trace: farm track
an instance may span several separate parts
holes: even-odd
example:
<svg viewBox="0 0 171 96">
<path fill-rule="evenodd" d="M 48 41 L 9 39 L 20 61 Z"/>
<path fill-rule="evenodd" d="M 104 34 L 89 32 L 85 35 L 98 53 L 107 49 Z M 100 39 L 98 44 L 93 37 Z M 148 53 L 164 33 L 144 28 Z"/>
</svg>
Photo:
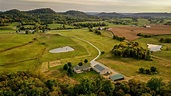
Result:
<svg viewBox="0 0 171 96">
<path fill-rule="evenodd" d="M 171 60 L 170 60 L 160 57 L 152 55 L 150 56 L 153 58 L 154 58 L 166 61 L 171 62 Z"/>
<path fill-rule="evenodd" d="M 95 48 L 98 52 L 98 55 L 92 60 L 90 61 L 94 61 L 100 57 L 101 53 L 100 49 L 95 46 L 95 45 L 88 41 L 77 37 L 76 36 L 72 37 L 75 38 L 79 40 L 83 41 L 89 44 Z"/>
<path fill-rule="evenodd" d="M 5 50 L 0 50 L 0 53 L 14 49 L 28 45 L 34 43 L 36 41 L 32 40 L 34 41 L 31 41 L 27 43 L 21 45 L 10 47 L 12 48 L 3 49 Z"/>
<path fill-rule="evenodd" d="M 5 63 L 2 65 L 0 65 L 1 66 L 5 66 L 13 64 L 19 63 L 27 61 L 39 59 L 37 57 L 35 58 L 31 58 L 27 59 L 14 62 L 6 63 Z"/>
</svg>

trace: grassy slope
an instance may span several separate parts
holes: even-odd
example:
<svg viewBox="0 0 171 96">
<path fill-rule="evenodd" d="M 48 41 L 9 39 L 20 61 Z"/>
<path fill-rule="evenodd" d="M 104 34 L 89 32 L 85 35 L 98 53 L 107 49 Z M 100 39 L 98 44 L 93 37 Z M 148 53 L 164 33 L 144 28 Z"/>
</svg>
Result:
<svg viewBox="0 0 171 96">
<path fill-rule="evenodd" d="M 161 43 L 158 40 L 161 38 L 166 38 L 171 36 L 169 35 L 165 35 L 161 36 L 158 36 L 150 38 L 142 38 L 135 41 L 139 42 L 142 45 L 146 46 L 146 43 L 157 44 L 161 44 L 165 46 L 161 52 L 155 52 L 151 54 L 158 57 L 159 58 L 153 58 L 153 61 L 149 61 L 139 60 L 128 58 L 121 58 L 113 57 L 110 53 L 103 58 L 99 60 L 101 62 L 115 70 L 129 77 L 135 78 L 144 81 L 146 81 L 150 79 L 150 77 L 161 77 L 165 80 L 171 80 L 171 75 L 170 77 L 171 72 L 170 68 L 171 68 L 171 49 L 171 44 Z M 155 66 L 159 71 L 161 73 L 154 75 L 146 75 L 140 74 L 138 73 L 138 69 L 141 67 L 146 68 L 150 68 L 151 66 Z M 168 47 L 169 50 L 167 51 L 166 52 L 165 47 Z"/>
<path fill-rule="evenodd" d="M 127 76 L 136 78 L 147 81 L 149 79 L 150 75 L 142 75 L 137 73 L 138 68 L 143 67 L 148 68 L 152 66 L 154 66 L 158 68 L 161 74 L 153 75 L 152 76 L 156 76 L 160 77 L 160 76 L 166 80 L 171 80 L 170 74 L 170 61 L 164 60 L 153 59 L 153 61 L 148 61 L 138 60 L 126 58 L 113 58 L 109 52 L 113 47 L 116 44 L 120 42 L 114 40 L 111 38 L 109 33 L 102 32 L 103 36 L 100 36 L 88 31 L 87 29 L 76 29 L 74 30 L 61 30 L 51 31 L 48 33 L 53 34 L 57 34 L 59 33 L 67 37 L 55 36 L 37 36 L 41 42 L 45 42 L 47 47 L 45 52 L 41 61 L 48 61 L 52 60 L 61 59 L 62 63 L 72 62 L 74 66 L 75 65 L 79 63 L 78 62 L 82 61 L 86 58 L 89 60 L 97 56 L 98 53 L 97 50 L 88 44 L 82 41 L 80 41 L 74 38 L 68 38 L 71 37 L 76 36 L 86 40 L 92 43 L 98 47 L 101 51 L 105 51 L 105 54 L 100 57 L 99 61 L 103 63 L 117 71 Z M 77 49 L 77 54 L 73 52 L 55 55 L 48 53 L 49 50 L 58 47 L 63 46 L 65 45 L 69 45 Z M 149 43 L 160 44 L 157 39 L 161 37 L 154 37 L 152 38 L 144 38 L 136 40 L 145 46 L 145 43 Z M 156 56 L 167 59 L 171 57 L 169 57 L 170 47 L 171 49 L 170 44 L 163 44 L 169 48 L 169 51 L 163 51 L 160 53 L 152 53 Z M 26 66 L 21 67 L 20 63 L 14 67 L 10 67 L 12 71 L 13 70 L 26 68 L 24 67 Z M 28 61 L 21 64 L 26 65 L 30 63 L 35 64 L 36 60 L 31 60 L 33 61 Z M 80 79 L 84 74 L 79 74 L 81 75 L 77 75 L 73 78 Z M 52 68 L 53 70 L 57 68 L 61 68 L 62 66 L 63 65 L 56 67 Z M 6 70 L 5 69 L 7 68 L 3 67 L 0 67 L 0 69 Z M 95 74 L 91 72 L 87 74 Z"/>
<path fill-rule="evenodd" d="M 78 44 L 84 46 L 82 47 L 86 48 L 89 54 L 90 55 L 80 56 L 79 58 L 79 56 L 72 58 L 67 58 L 67 59 L 65 58 L 61 60 L 63 64 L 67 63 L 68 62 L 72 62 L 73 66 L 77 65 L 79 62 L 83 62 L 83 61 L 85 58 L 89 60 L 89 61 L 96 57 L 98 54 L 97 50 L 95 48 L 83 41 L 81 41 L 72 37 L 76 36 L 83 39 L 88 41 L 92 43 L 96 46 L 101 50 L 106 52 L 105 54 L 100 57 L 100 58 L 104 58 L 102 57 L 106 56 L 113 46 L 113 44 L 119 43 L 118 41 L 111 39 L 111 34 L 107 32 L 103 31 L 102 34 L 104 35 L 100 36 L 102 35 L 96 35 L 96 34 L 92 32 L 88 32 L 88 30 L 86 29 L 75 29 L 73 30 L 65 30 L 51 31 L 48 33 L 53 34 L 61 34 L 69 38 L 69 37 Z M 73 79 L 77 80 L 81 80 L 79 79 L 83 77 L 86 78 L 92 78 L 97 75 L 99 75 L 96 72 L 92 71 L 90 72 L 88 72 L 80 74 L 75 74 L 73 78 Z M 63 74 L 66 72 L 61 71 L 57 74 L 59 75 L 55 74 L 51 73 L 55 76 L 59 78 L 63 78 L 64 77 L 61 77 L 65 75 L 61 75 L 59 74 Z M 56 69 L 60 69 L 64 66 L 62 65 L 60 66 L 56 66 L 58 67 L 51 68 L 52 70 Z"/>
<path fill-rule="evenodd" d="M 59 33 L 65 36 L 71 37 L 76 36 L 83 39 L 88 41 L 92 43 L 96 46 L 102 51 L 106 51 L 104 52 L 109 53 L 113 47 L 114 45 L 115 44 L 120 43 L 118 41 L 114 40 L 113 39 L 108 37 L 109 35 L 110 34 L 106 33 L 103 35 L 98 35 L 94 34 L 96 33 L 90 32 L 86 29 L 76 29 L 74 30 L 67 30 L 61 31 L 63 30 L 57 31 L 51 31 L 50 33 L 52 34 Z M 97 54 L 94 55 L 97 56 Z M 104 55 L 106 55 L 105 53 Z M 103 34 L 103 31 L 102 33 Z"/>
<path fill-rule="evenodd" d="M 8 48 L 12 48 L 10 47 L 21 45 L 29 42 L 32 41 L 35 35 L 29 34 L 30 35 L 22 34 L 12 34 L 6 33 L 8 34 L 0 34 L 0 50 L 2 50 Z"/>
<path fill-rule="evenodd" d="M 0 72 L 0 73 L 8 69 L 8 72 L 12 72 L 20 70 L 25 70 L 36 69 L 34 68 L 38 66 L 37 64 L 42 64 L 40 63 L 46 61 L 44 62 L 50 61 L 67 58 L 71 58 L 77 56 L 89 55 L 89 54 L 86 49 L 82 46 L 76 43 L 76 42 L 69 38 L 57 35 L 39 34 L 11 34 L 7 33 L 9 34 L 0 34 L 1 39 L 0 42 L 1 50 L 5 50 L 5 49 L 20 45 L 27 43 L 35 38 L 38 40 L 33 43 L 28 43 L 30 44 L 22 46 L 9 50 L 5 51 L 0 53 L 0 69 L 2 69 Z M 52 54 L 48 52 L 50 51 L 48 50 L 59 47 L 63 47 L 64 46 L 70 46 L 74 48 L 75 50 L 75 51 L 67 53 Z M 45 47 L 47 49 L 44 51 Z M 44 43 L 45 43 L 45 45 L 41 44 Z M 44 54 L 43 55 L 43 56 L 40 55 Z M 22 65 L 24 66 L 21 66 Z"/>
</svg>

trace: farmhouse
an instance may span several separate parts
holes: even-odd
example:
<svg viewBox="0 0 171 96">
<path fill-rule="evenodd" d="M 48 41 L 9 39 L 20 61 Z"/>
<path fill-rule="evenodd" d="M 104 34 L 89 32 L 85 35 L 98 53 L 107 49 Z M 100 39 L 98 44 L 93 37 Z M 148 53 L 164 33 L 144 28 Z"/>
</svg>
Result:
<svg viewBox="0 0 171 96">
<path fill-rule="evenodd" d="M 121 74 L 115 74 L 109 77 L 109 79 L 111 79 L 113 81 L 123 80 L 124 78 L 125 77 Z"/>
<path fill-rule="evenodd" d="M 76 66 L 73 68 L 75 73 L 81 73 L 86 71 L 90 71 L 90 69 L 91 67 L 87 65 L 83 66 L 77 66 L 79 65 Z"/>
<path fill-rule="evenodd" d="M 91 62 L 91 67 L 98 73 L 104 75 L 105 74 L 109 74 L 110 72 L 110 70 L 104 65 L 98 62 L 94 61 L 95 62 Z"/>
</svg>

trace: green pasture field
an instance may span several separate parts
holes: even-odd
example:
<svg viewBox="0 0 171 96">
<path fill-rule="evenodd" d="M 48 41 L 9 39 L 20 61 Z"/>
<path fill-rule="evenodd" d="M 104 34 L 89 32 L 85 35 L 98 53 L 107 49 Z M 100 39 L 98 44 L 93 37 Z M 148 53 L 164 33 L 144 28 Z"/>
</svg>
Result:
<svg viewBox="0 0 171 96">
<path fill-rule="evenodd" d="M 98 55 L 98 51 L 93 47 L 89 44 L 74 37 L 77 37 L 88 41 L 97 46 L 100 50 L 105 52 L 105 54 L 101 55 L 98 61 L 102 63 L 116 71 L 130 78 L 138 79 L 144 81 L 148 81 L 152 77 L 160 77 L 167 81 L 167 80 L 171 80 L 170 74 L 171 74 L 170 67 L 171 69 L 171 55 L 170 57 L 171 51 L 171 43 L 160 43 L 159 40 L 161 38 L 169 38 L 171 35 L 156 36 L 149 38 L 142 38 L 135 40 L 140 43 L 145 48 L 147 43 L 153 44 L 157 44 L 164 45 L 161 52 L 152 52 L 153 58 L 152 56 L 152 61 L 147 61 L 128 58 L 120 58 L 112 56 L 110 52 L 115 44 L 121 43 L 118 41 L 112 39 L 112 34 L 107 31 L 101 31 L 102 35 L 98 35 L 93 32 L 89 32 L 85 27 L 84 29 L 61 30 L 60 30 L 52 30 L 45 34 L 38 33 L 34 34 L 14 34 L 16 33 L 10 34 L 8 33 L 0 34 L 0 46 L 2 46 L 0 50 L 27 43 L 35 38 L 38 39 L 30 44 L 17 48 L 0 53 L 1 58 L 0 63 L 0 69 L 4 70 L 0 72 L 4 72 L 7 67 L 7 71 L 12 72 L 20 70 L 31 70 L 36 68 L 40 66 L 42 62 L 49 62 L 57 60 L 60 60 L 62 65 L 51 68 L 49 70 L 60 70 L 66 62 L 71 62 L 74 66 L 81 62 L 85 59 L 91 60 Z M 155 75 L 146 75 L 138 73 L 138 69 L 142 67 L 145 68 L 149 68 L 152 66 L 156 67 L 160 73 Z M 49 53 L 49 50 L 65 46 L 70 46 L 76 50 L 66 53 L 61 53 L 55 54 Z M 91 72 L 86 72 L 86 73 L 74 75 L 73 79 L 79 80 L 83 75 L 89 78 L 98 74 Z M 140 20 L 142 24 L 149 23 L 145 20 Z M 58 26 L 52 24 L 51 27 Z M 63 70 L 62 73 L 58 73 L 59 75 L 63 74 Z"/>
<path fill-rule="evenodd" d="M 119 41 L 115 40 L 114 40 L 111 38 L 107 37 L 106 34 L 108 34 L 109 37 L 109 35 L 110 33 L 103 33 L 105 34 L 104 36 L 102 31 L 102 35 L 98 35 L 93 32 L 89 32 L 88 29 L 75 29 L 73 30 L 65 30 L 51 31 L 48 33 L 53 34 L 58 34 L 58 33 L 63 35 L 67 37 L 73 37 L 75 36 L 81 38 L 90 42 L 96 46 L 102 51 L 105 51 L 105 53 L 109 53 L 112 49 L 114 45 L 119 43 Z"/>
<path fill-rule="evenodd" d="M 147 43 L 152 44 L 156 44 L 163 45 L 162 51 L 158 52 L 153 52 L 152 55 L 152 61 L 138 60 L 137 59 L 125 58 L 114 57 L 111 53 L 108 53 L 108 55 L 106 55 L 106 57 L 100 59 L 99 62 L 100 62 L 113 69 L 116 71 L 121 73 L 128 77 L 133 78 L 144 81 L 148 81 L 151 77 L 160 77 L 164 79 L 166 81 L 171 80 L 171 48 L 171 44 L 169 43 L 160 43 L 159 40 L 161 38 L 167 38 L 171 37 L 171 35 L 163 35 L 161 36 L 156 36 L 149 38 L 141 38 L 134 41 L 141 43 L 140 44 L 144 46 L 142 47 L 147 47 L 146 45 Z M 149 67 L 153 66 L 157 68 L 159 72 L 159 74 L 152 75 L 148 75 L 140 74 L 138 73 L 138 69 L 142 67 L 148 69 L 146 68 L 151 68 Z M 168 48 L 168 50 L 165 49 Z"/>
<path fill-rule="evenodd" d="M 148 24 L 151 23 L 147 20 L 149 19 L 138 19 L 138 24 L 139 26 L 143 26 Z"/>
<path fill-rule="evenodd" d="M 72 59 L 74 57 L 80 56 L 89 55 L 88 51 L 83 46 L 78 44 L 70 38 L 57 35 L 53 34 L 42 34 L 38 33 L 34 34 L 11 34 L 7 33 L 9 34 L 0 34 L 0 46 L 3 46 L 1 47 L 0 60 L 0 69 L 4 69 L 0 71 L 3 72 L 7 67 L 9 72 L 12 72 L 20 70 L 29 70 L 35 69 L 35 68 L 40 66 L 42 62 L 47 62 L 62 59 L 68 58 Z M 62 46 L 70 46 L 74 48 L 75 50 L 76 51 L 65 53 L 61 53 L 55 54 L 49 53 L 49 50 L 60 47 L 64 47 Z M 38 40 L 36 40 L 32 43 L 29 43 L 28 42 L 32 41 L 34 37 L 35 38 Z M 28 67 L 24 66 L 21 66 L 21 64 L 26 65 L 28 65 Z M 24 44 L 27 43 L 28 43 L 26 45 Z M 8 49 L 10 50 L 5 50 Z M 29 64 L 30 61 L 30 66 Z"/>
<path fill-rule="evenodd" d="M 46 44 L 46 49 L 44 54 L 43 55 L 41 60 L 43 61 L 41 62 L 47 61 L 60 60 L 66 58 L 73 58 L 77 56 L 86 55 L 88 55 L 87 50 L 82 46 L 78 44 L 71 39 L 67 37 L 59 36 L 54 35 L 56 34 L 48 34 L 50 35 L 45 35 L 45 37 L 44 38 L 40 38 L 40 40 Z M 71 52 L 57 53 L 59 54 L 49 53 L 50 50 L 61 47 L 65 47 L 63 46 L 69 46 L 73 48 L 75 50 Z"/>
<path fill-rule="evenodd" d="M 163 43 L 159 42 L 160 38 L 171 38 L 171 35 L 162 35 L 158 36 L 154 36 L 150 38 L 141 38 L 134 41 L 140 42 L 142 45 L 146 46 L 146 44 L 153 44 L 160 45 L 164 46 L 162 47 L 162 51 L 158 52 L 153 52 L 152 55 L 156 55 L 155 56 L 169 60 L 171 60 L 171 43 Z M 170 62 L 171 64 L 171 61 Z"/>
<path fill-rule="evenodd" d="M 63 25 L 66 27 L 64 28 L 74 28 L 74 26 L 67 25 L 62 24 L 48 24 L 48 28 L 52 29 L 63 28 Z"/>
<path fill-rule="evenodd" d="M 35 36 L 36 35 L 30 34 L 17 34 L 13 33 L 15 34 L 5 33 L 7 34 L 0 34 L 0 50 L 2 50 L 16 46 L 24 44 L 29 42 L 32 41 Z"/>
</svg>

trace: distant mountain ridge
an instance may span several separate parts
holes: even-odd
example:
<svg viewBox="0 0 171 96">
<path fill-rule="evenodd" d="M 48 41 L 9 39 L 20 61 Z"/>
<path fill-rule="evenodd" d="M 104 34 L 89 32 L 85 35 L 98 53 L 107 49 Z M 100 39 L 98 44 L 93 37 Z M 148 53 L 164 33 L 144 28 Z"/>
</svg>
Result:
<svg viewBox="0 0 171 96">
<path fill-rule="evenodd" d="M 107 13 L 103 12 L 98 14 L 95 16 L 102 17 L 110 17 L 108 18 L 117 17 L 124 17 L 126 16 L 118 13 L 112 12 L 114 13 Z"/>
<path fill-rule="evenodd" d="M 18 14 L 22 13 L 20 10 L 16 9 L 12 9 L 4 12 L 1 13 L 10 14 Z"/>
<path fill-rule="evenodd" d="M 28 11 L 26 12 L 29 13 L 46 13 L 53 14 L 57 13 L 53 10 L 49 8 L 42 8 L 40 9 L 36 9 Z"/>
<path fill-rule="evenodd" d="M 26 11 L 21 11 L 17 9 L 14 9 L 3 12 L 1 10 L 0 15 L 4 14 L 13 15 L 19 14 L 17 15 L 21 16 L 31 14 L 40 14 L 44 15 L 45 14 L 49 15 L 60 14 L 62 15 L 69 16 L 77 18 L 92 18 L 90 17 L 97 18 L 95 17 L 99 18 L 97 17 L 104 18 L 115 18 L 130 17 L 137 17 L 135 18 L 141 17 L 145 17 L 160 18 L 164 18 L 171 17 L 171 13 L 151 13 L 153 12 L 149 13 L 118 13 L 114 12 L 110 13 L 102 12 L 103 13 L 95 12 L 85 12 L 73 10 L 70 10 L 65 12 L 61 12 L 59 13 L 58 11 L 58 13 L 53 10 L 49 8 L 39 8 L 41 9 L 37 9 Z"/>
<path fill-rule="evenodd" d="M 71 16 L 81 18 L 87 18 L 92 16 L 90 15 L 89 15 L 83 12 L 74 10 L 71 10 L 67 11 L 63 13 L 62 14 Z"/>
<path fill-rule="evenodd" d="M 167 18 L 165 17 L 171 17 L 171 13 L 136 13 L 129 16 L 134 17 L 153 17 L 158 18 L 163 17 Z"/>
</svg>

